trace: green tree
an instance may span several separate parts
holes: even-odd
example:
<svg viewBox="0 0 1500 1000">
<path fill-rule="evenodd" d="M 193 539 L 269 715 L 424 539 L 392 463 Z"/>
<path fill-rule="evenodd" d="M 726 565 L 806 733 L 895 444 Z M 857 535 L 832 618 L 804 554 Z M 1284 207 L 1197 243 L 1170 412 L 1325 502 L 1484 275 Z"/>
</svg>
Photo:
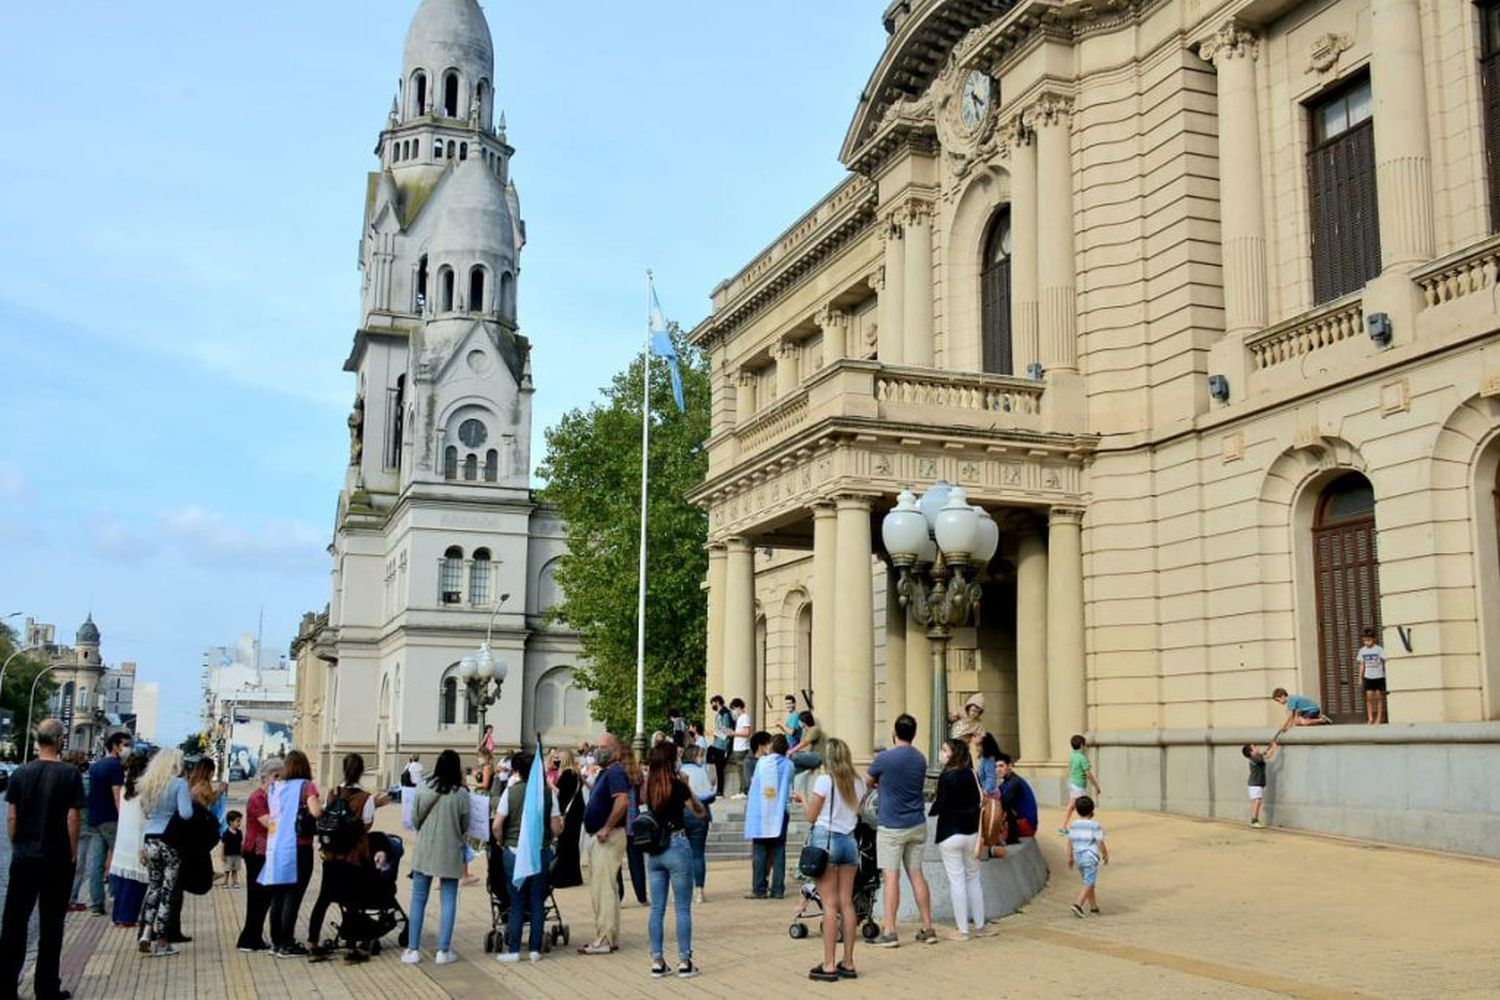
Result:
<svg viewBox="0 0 1500 1000">
<path fill-rule="evenodd" d="M 0 693 L 0 707 L 12 713 L 12 729 L 7 739 L 19 746 L 24 746 L 26 734 L 33 725 L 46 717 L 48 701 L 56 688 L 49 673 L 36 684 L 34 712 L 28 721 L 27 714 L 33 684 L 39 673 L 47 667 L 45 658 L 34 653 L 22 653 L 10 661 Z M 4 663 L 19 647 L 20 639 L 9 625 L 0 622 L 0 663 Z"/>
<path fill-rule="evenodd" d="M 594 693 L 592 714 L 613 732 L 627 738 L 634 734 L 640 482 L 642 362 L 639 357 L 604 389 L 601 403 L 568 412 L 546 435 L 546 457 L 538 472 L 548 482 L 541 496 L 559 509 L 566 522 L 569 550 L 556 575 L 564 596 L 552 616 L 579 631 L 588 666 L 577 670 L 576 682 Z M 686 409 L 679 413 L 673 399 L 665 360 L 652 359 L 651 436 L 646 622 L 646 732 L 665 726 L 668 711 L 676 706 L 692 717 L 702 703 L 706 642 L 706 600 L 700 585 L 706 571 L 707 513 L 686 501 L 686 492 L 704 482 L 710 394 L 706 360 L 673 327 L 672 334 L 679 357 Z"/>
<path fill-rule="evenodd" d="M 210 738 L 207 731 L 186 736 L 179 744 L 179 748 L 186 756 L 197 756 L 205 753 L 210 745 Z"/>
</svg>

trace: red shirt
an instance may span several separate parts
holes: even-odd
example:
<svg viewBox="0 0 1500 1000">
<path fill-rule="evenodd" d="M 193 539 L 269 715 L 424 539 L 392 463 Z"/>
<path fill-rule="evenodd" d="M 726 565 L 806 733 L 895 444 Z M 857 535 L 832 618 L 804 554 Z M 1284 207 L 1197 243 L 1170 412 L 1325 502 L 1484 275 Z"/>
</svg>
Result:
<svg viewBox="0 0 1500 1000">
<path fill-rule="evenodd" d="M 268 815 L 268 804 L 266 791 L 262 788 L 258 788 L 250 794 L 247 802 L 245 820 L 243 825 L 244 837 L 242 850 L 244 854 L 265 855 L 267 829 L 258 817 Z"/>
</svg>

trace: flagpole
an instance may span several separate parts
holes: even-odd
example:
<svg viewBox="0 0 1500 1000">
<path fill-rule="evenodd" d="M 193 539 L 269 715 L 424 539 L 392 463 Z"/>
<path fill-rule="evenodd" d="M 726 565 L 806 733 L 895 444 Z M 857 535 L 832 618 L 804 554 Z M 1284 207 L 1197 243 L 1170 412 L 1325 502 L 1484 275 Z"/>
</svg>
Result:
<svg viewBox="0 0 1500 1000">
<path fill-rule="evenodd" d="M 647 531 L 649 464 L 651 325 L 652 272 L 648 269 L 646 273 L 647 282 L 646 311 L 646 334 L 643 355 L 643 383 L 639 562 L 638 571 L 636 696 L 634 745 L 638 753 L 644 753 L 646 746 L 646 735 L 644 731 L 646 606 L 647 582 Z"/>
</svg>

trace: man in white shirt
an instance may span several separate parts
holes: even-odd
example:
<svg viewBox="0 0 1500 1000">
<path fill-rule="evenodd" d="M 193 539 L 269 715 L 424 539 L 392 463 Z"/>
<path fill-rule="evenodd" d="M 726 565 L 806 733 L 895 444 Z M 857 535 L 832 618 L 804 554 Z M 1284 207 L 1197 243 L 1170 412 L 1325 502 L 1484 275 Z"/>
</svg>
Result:
<svg viewBox="0 0 1500 1000">
<path fill-rule="evenodd" d="M 735 719 L 731 748 L 727 765 L 741 777 L 741 789 L 732 799 L 746 799 L 755 762 L 749 755 L 751 737 L 753 730 L 752 720 L 742 699 L 734 698 L 730 703 L 729 708 Z"/>
</svg>

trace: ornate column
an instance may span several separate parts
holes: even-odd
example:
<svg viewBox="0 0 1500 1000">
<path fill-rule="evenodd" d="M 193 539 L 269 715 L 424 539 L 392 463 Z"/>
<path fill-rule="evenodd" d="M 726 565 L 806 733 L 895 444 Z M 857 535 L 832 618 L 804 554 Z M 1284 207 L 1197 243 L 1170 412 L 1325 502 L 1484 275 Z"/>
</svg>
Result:
<svg viewBox="0 0 1500 1000">
<path fill-rule="evenodd" d="M 822 361 L 825 367 L 849 356 L 848 337 L 849 315 L 845 310 L 830 306 L 823 310 L 817 317 L 817 323 L 821 327 L 823 336 Z M 877 295 L 881 294 L 877 287 Z"/>
<path fill-rule="evenodd" d="M 832 502 L 820 502 L 813 505 L 814 546 L 813 561 L 813 606 L 811 656 L 811 677 L 816 715 L 831 729 L 837 690 L 834 679 L 836 609 L 838 604 L 837 571 L 837 510 Z"/>
<path fill-rule="evenodd" d="M 742 425 L 754 416 L 756 409 L 756 375 L 748 370 L 741 370 L 738 375 L 736 385 L 736 423 Z"/>
<path fill-rule="evenodd" d="M 907 621 L 910 616 L 900 603 L 896 587 L 898 577 L 894 570 L 888 569 L 885 582 L 885 599 L 886 607 L 885 630 L 884 722 L 887 729 L 898 713 L 906 711 L 907 685 Z"/>
<path fill-rule="evenodd" d="M 880 232 L 884 256 L 882 275 L 883 286 L 877 303 L 878 315 L 877 359 L 883 363 L 898 364 L 904 363 L 904 341 L 903 337 L 905 276 L 905 248 L 903 228 L 897 213 L 888 213 L 882 222 Z"/>
<path fill-rule="evenodd" d="M 1260 136 L 1255 66 L 1259 51 L 1256 35 L 1230 21 L 1200 46 L 1200 56 L 1214 65 L 1218 74 L 1218 113 L 1221 234 L 1226 333 L 1244 335 L 1263 329 L 1267 322 L 1266 254 L 1263 204 Z"/>
<path fill-rule="evenodd" d="M 1077 371 L 1073 190 L 1073 174 L 1071 158 L 1071 100 L 1060 95 L 1045 94 L 1023 114 L 1024 124 L 1035 134 L 1037 147 L 1037 250 L 1039 346 L 1042 364 L 1050 371 Z"/>
<path fill-rule="evenodd" d="M 795 392 L 800 383 L 799 360 L 802 348 L 796 343 L 784 340 L 775 347 L 776 369 L 776 382 L 778 399 L 783 399 Z"/>
<path fill-rule="evenodd" d="M 908 365 L 931 366 L 934 360 L 933 339 L 933 291 L 932 230 L 933 204 L 921 199 L 910 199 L 904 206 L 905 277 L 903 330 L 902 334 L 904 361 Z"/>
<path fill-rule="evenodd" d="M 1082 510 L 1075 508 L 1054 508 L 1050 511 L 1047 565 L 1047 655 L 1049 732 L 1053 760 L 1066 760 L 1069 750 L 1068 741 L 1072 735 L 1082 733 L 1086 726 L 1084 653 L 1083 578 L 1081 539 Z"/>
<path fill-rule="evenodd" d="M 919 745 L 923 742 L 921 734 L 926 728 L 931 717 L 931 706 L 933 683 L 933 673 L 931 643 L 925 628 L 906 614 L 906 698 L 902 710 L 917 719 L 919 724 Z"/>
<path fill-rule="evenodd" d="M 1048 604 L 1048 556 L 1041 533 L 1033 530 L 1020 535 L 1017 563 L 1017 666 L 1019 747 L 1022 760 L 1032 763 L 1050 759 L 1048 704 L 1047 616 Z"/>
<path fill-rule="evenodd" d="M 749 702 L 753 699 L 756 672 L 753 546 L 744 537 L 734 537 L 727 540 L 723 669 L 722 692 L 727 700 L 738 696 Z"/>
<path fill-rule="evenodd" d="M 1011 172 L 1012 294 L 1012 316 L 1014 367 L 1017 374 L 1024 374 L 1031 363 L 1040 360 L 1038 337 L 1037 200 L 1037 154 L 1034 136 L 1018 115 L 1009 127 L 1007 141 Z"/>
<path fill-rule="evenodd" d="M 856 760 L 868 760 L 872 753 L 874 668 L 873 659 L 873 626 L 871 502 L 868 497 L 844 496 L 837 499 L 837 592 L 834 623 L 837 640 L 834 658 L 837 691 L 834 734 L 846 739 Z"/>
<path fill-rule="evenodd" d="M 1371 0 L 1372 51 L 1378 55 L 1370 60 L 1373 97 L 1377 195 L 1382 263 L 1384 270 L 1404 272 L 1433 257 L 1433 213 L 1431 195 L 1431 170 L 1419 8 L 1419 0 Z"/>
<path fill-rule="evenodd" d="M 705 719 L 711 718 L 706 709 L 707 699 L 722 692 L 724 681 L 724 640 L 727 569 L 727 546 L 722 542 L 710 542 L 707 547 L 709 557 L 707 575 L 708 598 L 705 691 Z"/>
</svg>

